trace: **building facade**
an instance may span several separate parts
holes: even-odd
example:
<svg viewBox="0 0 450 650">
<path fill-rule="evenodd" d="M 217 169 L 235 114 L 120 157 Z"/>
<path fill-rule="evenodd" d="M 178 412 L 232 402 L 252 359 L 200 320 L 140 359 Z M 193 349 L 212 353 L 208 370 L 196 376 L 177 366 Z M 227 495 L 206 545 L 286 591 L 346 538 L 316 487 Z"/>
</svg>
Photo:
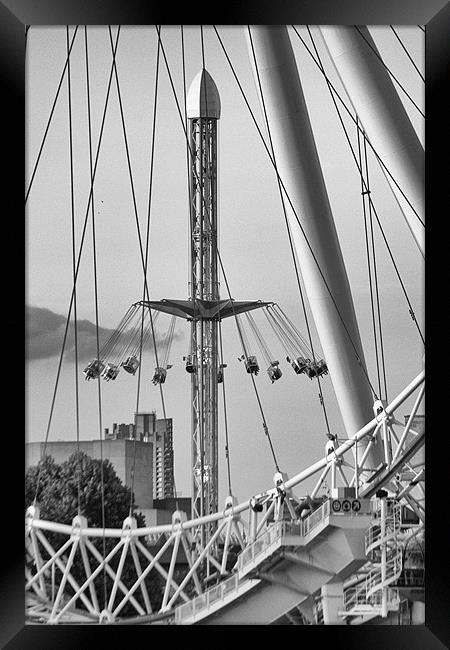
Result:
<svg viewBox="0 0 450 650">
<path fill-rule="evenodd" d="M 173 422 L 171 418 L 157 418 L 154 410 L 150 412 L 136 412 L 134 416 L 134 423 L 128 424 L 113 423 L 112 430 L 105 429 L 105 439 L 115 440 L 120 439 L 136 440 L 145 443 L 152 443 L 152 464 L 153 498 L 158 499 L 170 498 L 174 496 L 174 465 L 173 442 Z"/>
</svg>

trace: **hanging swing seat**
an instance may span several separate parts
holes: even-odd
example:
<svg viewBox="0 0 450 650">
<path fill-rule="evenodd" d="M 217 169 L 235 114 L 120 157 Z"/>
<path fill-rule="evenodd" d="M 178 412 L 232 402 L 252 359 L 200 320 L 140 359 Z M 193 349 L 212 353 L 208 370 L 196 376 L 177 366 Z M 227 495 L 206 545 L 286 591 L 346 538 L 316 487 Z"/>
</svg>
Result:
<svg viewBox="0 0 450 650">
<path fill-rule="evenodd" d="M 325 361 L 322 359 L 317 362 L 310 362 L 305 370 L 310 379 L 320 376 L 324 374 L 328 374 L 328 369 Z"/>
<path fill-rule="evenodd" d="M 282 372 L 280 368 L 279 367 L 279 361 L 273 361 L 270 365 L 267 370 L 267 372 L 272 383 L 273 383 L 277 380 L 282 376 Z"/>
<path fill-rule="evenodd" d="M 106 381 L 115 380 L 119 373 L 119 369 L 116 365 L 111 363 L 107 363 L 101 375 Z"/>
<path fill-rule="evenodd" d="M 295 359 L 291 359 L 287 356 L 287 361 L 291 364 L 296 374 L 301 374 L 301 373 L 305 372 L 307 367 L 311 360 L 305 357 L 300 356 Z"/>
<path fill-rule="evenodd" d="M 155 385 L 162 384 L 166 381 L 167 372 L 166 368 L 161 367 L 157 367 L 156 366 L 154 375 L 152 379 L 152 383 Z"/>
<path fill-rule="evenodd" d="M 223 383 L 223 369 L 228 366 L 226 365 L 228 364 L 220 364 L 218 371 L 218 383 Z"/>
<path fill-rule="evenodd" d="M 188 373 L 192 373 L 196 372 L 197 368 L 196 358 L 195 354 L 190 354 L 185 357 L 182 359 L 186 361 L 186 364 L 185 368 Z"/>
<path fill-rule="evenodd" d="M 259 367 L 256 356 L 249 356 L 245 362 L 245 366 L 247 371 L 247 373 L 249 373 L 257 375 L 259 371 Z"/>
<path fill-rule="evenodd" d="M 134 375 L 139 367 L 139 362 L 137 358 L 133 356 L 131 356 L 126 359 L 126 361 L 121 364 L 125 371 L 133 375 Z"/>
<path fill-rule="evenodd" d="M 95 359 L 90 363 L 88 365 L 83 371 L 86 380 L 95 379 L 101 374 L 104 369 L 104 365 L 99 359 Z"/>
<path fill-rule="evenodd" d="M 328 369 L 326 363 L 324 359 L 322 359 L 317 362 L 316 366 L 317 368 L 317 372 L 318 376 L 324 375 L 328 374 Z"/>
</svg>

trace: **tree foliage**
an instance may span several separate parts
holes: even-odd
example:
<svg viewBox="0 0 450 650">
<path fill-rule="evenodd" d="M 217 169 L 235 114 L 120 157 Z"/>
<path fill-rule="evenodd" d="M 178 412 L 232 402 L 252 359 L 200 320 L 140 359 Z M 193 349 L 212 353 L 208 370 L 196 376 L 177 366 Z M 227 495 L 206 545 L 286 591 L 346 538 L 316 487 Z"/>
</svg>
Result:
<svg viewBox="0 0 450 650">
<path fill-rule="evenodd" d="M 39 464 L 28 469 L 25 480 L 25 507 L 33 504 L 35 498 L 39 505 L 41 518 L 69 524 L 78 513 L 87 517 L 89 527 L 103 527 L 103 514 L 102 501 L 104 505 L 105 527 L 121 528 L 124 520 L 130 513 L 130 506 L 139 526 L 146 525 L 142 514 L 136 514 L 134 498 L 129 487 L 123 485 L 110 460 L 94 459 L 81 451 L 73 454 L 61 464 L 57 464 L 52 457 L 46 456 L 40 460 Z"/>
<path fill-rule="evenodd" d="M 122 528 L 123 522 L 130 514 L 135 517 L 138 526 L 145 526 L 145 520 L 142 514 L 136 512 L 134 497 L 129 487 L 125 486 L 117 475 L 110 460 L 93 459 L 81 451 L 71 455 L 69 459 L 58 465 L 51 456 L 42 457 L 38 465 L 28 468 L 25 479 L 25 507 L 35 504 L 39 506 L 41 519 L 48 520 L 70 525 L 74 517 L 80 514 L 86 517 L 89 527 L 104 528 Z M 153 610 L 156 611 L 160 607 L 162 582 L 159 575 L 152 572 L 146 582 Z M 109 593 L 112 582 L 111 577 L 104 571 L 96 577 L 94 582 L 99 602 L 106 602 L 105 593 Z M 91 540 L 102 556 L 109 553 L 118 540 L 99 537 Z M 122 576 L 124 584 L 132 584 L 137 576 L 133 561 L 128 553 Z M 81 556 L 77 553 L 71 572 L 74 578 L 82 584 L 85 579 L 85 571 Z M 47 539 L 56 551 L 66 541 L 67 537 L 57 533 L 46 533 Z M 127 603 L 120 615 L 135 615 L 136 611 Z M 111 561 L 110 565 L 115 571 L 120 557 L 120 550 Z M 142 594 L 138 589 L 133 596 L 143 606 Z M 49 556 L 42 548 L 43 559 Z M 80 600 L 76 607 L 84 607 Z M 61 576 L 59 572 L 57 579 L 57 584 Z"/>
</svg>

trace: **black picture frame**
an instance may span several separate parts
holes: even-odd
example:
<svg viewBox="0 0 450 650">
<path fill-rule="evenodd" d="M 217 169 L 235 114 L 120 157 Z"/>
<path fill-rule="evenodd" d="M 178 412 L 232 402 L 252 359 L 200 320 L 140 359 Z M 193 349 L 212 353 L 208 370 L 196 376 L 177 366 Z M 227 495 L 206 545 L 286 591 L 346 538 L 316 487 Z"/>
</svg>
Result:
<svg viewBox="0 0 450 650">
<path fill-rule="evenodd" d="M 442 88 L 448 81 L 450 38 L 450 8 L 446 0 L 311 0 L 276 2 L 265 0 L 250 0 L 244 4 L 230 3 L 210 8 L 196 4 L 194 9 L 185 3 L 175 11 L 138 0 L 78 2 L 74 0 L 4 0 L 0 5 L 0 58 L 4 163 L 3 179 L 4 242 L 2 258 L 8 272 L 2 284 L 9 346 L 10 336 L 21 338 L 25 282 L 20 272 L 25 267 L 25 233 L 23 214 L 24 147 L 25 143 L 24 116 L 25 79 L 24 68 L 24 36 L 27 25 L 88 24 L 174 24 L 174 17 L 182 24 L 192 24 L 194 16 L 212 24 L 359 24 L 426 25 L 426 143 L 427 220 L 432 220 L 426 247 L 432 251 L 426 270 L 428 354 L 433 357 L 442 335 L 439 331 L 440 314 L 430 304 L 432 295 L 446 284 L 445 253 L 440 251 L 433 233 L 448 212 L 448 175 L 449 105 Z M 8 383 L 4 409 L 3 469 L 11 468 L 12 476 L 4 481 L 2 519 L 4 548 L 1 556 L 0 645 L 12 650 L 91 647 L 94 637 L 101 643 L 132 641 L 139 633 L 144 643 L 154 642 L 154 631 L 165 631 L 164 642 L 175 633 L 174 627 L 152 628 L 151 634 L 145 626 L 84 626 L 24 626 L 23 554 L 23 513 L 21 460 L 24 456 L 24 436 L 20 425 L 22 365 L 13 364 L 4 370 Z M 286 636 L 296 632 L 295 643 L 326 642 L 322 635 L 335 646 L 368 650 L 383 648 L 430 650 L 450 647 L 448 582 L 445 558 L 449 542 L 445 492 L 438 478 L 446 476 L 445 454 L 440 453 L 443 431 L 437 415 L 445 415 L 446 408 L 439 395 L 440 381 L 432 377 L 438 371 L 427 363 L 432 389 L 428 391 L 427 424 L 432 435 L 425 445 L 429 470 L 427 509 L 429 521 L 427 541 L 426 622 L 424 626 L 340 626 L 324 628 L 302 628 L 301 639 L 297 628 L 273 626 L 264 630 L 264 641 L 285 643 Z M 201 635 L 208 644 L 214 642 L 211 634 L 206 635 L 197 627 L 175 631 L 187 636 L 188 643 L 198 643 Z M 219 637 L 225 642 L 234 631 L 225 627 Z M 443 165 L 440 161 L 439 152 L 445 153 Z M 23 342 L 17 342 L 14 349 L 19 350 Z M 8 133 L 11 141 L 4 144 Z"/>
</svg>

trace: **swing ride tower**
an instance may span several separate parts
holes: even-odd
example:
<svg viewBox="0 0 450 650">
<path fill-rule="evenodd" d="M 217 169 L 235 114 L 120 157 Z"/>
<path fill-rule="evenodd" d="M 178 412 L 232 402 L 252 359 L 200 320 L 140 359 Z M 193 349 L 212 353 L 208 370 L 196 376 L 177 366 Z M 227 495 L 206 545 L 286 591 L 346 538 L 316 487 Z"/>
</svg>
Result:
<svg viewBox="0 0 450 650">
<path fill-rule="evenodd" d="M 192 81 L 187 98 L 187 107 L 189 146 L 190 255 L 190 297 L 193 301 L 200 300 L 217 304 L 219 300 L 217 237 L 217 128 L 220 115 L 220 99 L 215 82 L 204 68 Z M 218 321 L 214 318 L 206 318 L 195 312 L 191 322 L 191 335 L 190 350 L 195 371 L 191 373 L 192 471 L 193 490 L 192 513 L 194 517 L 216 512 L 218 508 L 218 413 L 217 405 L 218 389 Z"/>
<path fill-rule="evenodd" d="M 224 300 L 220 298 L 219 285 L 217 162 L 218 122 L 221 110 L 220 98 L 215 82 L 206 69 L 202 69 L 193 80 L 189 89 L 186 102 L 188 123 L 186 132 L 188 147 L 189 169 L 190 259 L 189 300 L 142 301 L 146 306 L 157 311 L 165 312 L 190 321 L 190 345 L 185 369 L 191 374 L 192 479 L 192 519 L 203 517 L 219 511 L 218 488 L 218 390 L 219 370 L 223 373 L 219 357 L 218 327 L 222 319 L 268 305 L 263 301 L 236 301 L 230 297 Z M 209 541 L 214 528 L 212 523 L 210 529 L 198 528 L 202 546 Z"/>
</svg>

